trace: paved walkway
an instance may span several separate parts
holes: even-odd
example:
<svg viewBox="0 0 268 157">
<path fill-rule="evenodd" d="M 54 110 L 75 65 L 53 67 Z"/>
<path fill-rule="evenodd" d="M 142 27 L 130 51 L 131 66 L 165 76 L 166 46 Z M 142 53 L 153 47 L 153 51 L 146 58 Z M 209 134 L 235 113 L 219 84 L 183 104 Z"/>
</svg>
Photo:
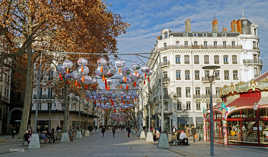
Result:
<svg viewBox="0 0 268 157">
<path fill-rule="evenodd" d="M 28 150 L 27 147 L 24 152 L 8 152 L 0 153 L 0 157 L 37 157 L 35 156 L 42 157 L 181 157 L 177 154 L 163 149 L 159 149 L 154 145 L 150 144 L 146 144 L 143 140 L 140 140 L 135 137 L 127 138 L 127 135 L 125 131 L 116 134 L 114 139 L 110 131 L 106 133 L 105 137 L 102 137 L 100 133 L 96 133 L 88 137 L 84 137 L 69 144 L 49 144 L 41 145 L 41 149 Z"/>
<path fill-rule="evenodd" d="M 41 149 L 37 149 L 29 150 L 26 146 L 22 146 L 23 143 L 9 137 L 0 137 L 0 157 L 67 157 L 209 157 L 209 144 L 205 143 L 192 143 L 188 146 L 171 146 L 168 150 L 162 149 L 158 149 L 156 145 L 145 143 L 144 140 L 140 140 L 135 137 L 127 138 L 127 135 L 125 131 L 121 132 L 117 132 L 115 139 L 110 131 L 106 133 L 105 137 L 102 137 L 99 132 L 95 133 L 88 137 L 84 137 L 80 140 L 76 140 L 72 143 L 66 144 L 61 143 L 59 144 L 42 144 Z M 268 148 L 247 146 L 226 146 L 215 144 L 215 157 L 268 157 Z M 19 151 L 17 152 L 11 152 L 13 151 Z"/>
<path fill-rule="evenodd" d="M 236 146 L 232 145 L 230 146 L 226 146 L 218 144 L 215 144 L 214 148 L 215 152 L 215 157 L 268 157 L 268 149 L 263 147 L 245 146 Z M 209 157 L 210 155 L 210 145 L 205 143 L 201 143 L 195 144 L 192 143 L 188 146 L 173 146 L 169 148 L 169 151 L 174 152 L 183 157 Z"/>
</svg>

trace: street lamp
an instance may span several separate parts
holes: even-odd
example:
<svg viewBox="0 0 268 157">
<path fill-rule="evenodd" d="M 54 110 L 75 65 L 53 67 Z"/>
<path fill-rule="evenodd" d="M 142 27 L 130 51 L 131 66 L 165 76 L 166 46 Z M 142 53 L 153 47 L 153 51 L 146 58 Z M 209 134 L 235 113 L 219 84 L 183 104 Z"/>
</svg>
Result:
<svg viewBox="0 0 268 157">
<path fill-rule="evenodd" d="M 210 84 L 210 103 L 209 107 L 210 113 L 210 155 L 213 156 L 214 156 L 214 125 L 213 116 L 214 118 L 213 113 L 213 108 L 212 91 L 212 86 L 213 82 L 217 76 L 215 76 L 216 69 L 218 69 L 221 67 L 219 66 L 206 66 L 202 67 L 202 69 L 207 70 L 213 70 L 213 75 L 209 75 L 208 78 L 208 80 Z"/>
</svg>

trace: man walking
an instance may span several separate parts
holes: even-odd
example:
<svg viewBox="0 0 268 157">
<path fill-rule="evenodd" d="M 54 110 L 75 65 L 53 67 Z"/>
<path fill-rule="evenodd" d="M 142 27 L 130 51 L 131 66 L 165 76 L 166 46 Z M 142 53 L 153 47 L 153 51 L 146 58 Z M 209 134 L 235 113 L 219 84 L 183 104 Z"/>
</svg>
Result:
<svg viewBox="0 0 268 157">
<path fill-rule="evenodd" d="M 114 125 L 112 129 L 113 137 L 114 138 L 115 137 L 116 127 Z"/>
<path fill-rule="evenodd" d="M 102 134 L 103 138 L 105 133 L 105 128 L 106 127 L 102 126 L 102 131 L 101 129 Z"/>
</svg>

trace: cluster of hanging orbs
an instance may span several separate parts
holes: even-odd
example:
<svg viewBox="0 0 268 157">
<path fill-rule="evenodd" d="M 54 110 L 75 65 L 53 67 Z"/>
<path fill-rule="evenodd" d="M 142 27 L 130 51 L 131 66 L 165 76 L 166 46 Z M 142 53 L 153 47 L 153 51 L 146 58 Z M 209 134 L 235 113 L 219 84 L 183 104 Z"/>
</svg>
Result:
<svg viewBox="0 0 268 157">
<path fill-rule="evenodd" d="M 72 61 L 67 59 L 65 60 L 64 60 L 63 64 L 61 64 L 57 65 L 57 72 L 58 70 L 60 80 L 65 80 L 67 84 L 68 82 L 69 84 L 69 80 L 73 80 L 75 81 L 74 85 L 80 87 L 86 88 L 86 89 L 90 87 L 88 86 L 93 86 L 97 84 L 97 82 L 96 78 L 93 78 L 87 74 L 91 73 L 88 67 L 89 63 L 87 59 L 83 58 L 79 58 L 77 62 L 76 67 Z"/>
<path fill-rule="evenodd" d="M 61 64 L 57 66 L 57 72 L 58 70 L 60 80 L 66 80 L 67 84 L 69 80 L 73 80 L 75 86 L 82 87 L 86 89 L 89 87 L 96 86 L 102 82 L 103 82 L 105 89 L 101 90 L 95 89 L 95 91 L 86 91 L 87 100 L 92 102 L 96 107 L 105 110 L 111 110 L 115 113 L 118 112 L 125 111 L 134 107 L 137 102 L 137 92 L 131 89 L 137 89 L 139 84 L 143 81 L 144 85 L 148 81 L 149 83 L 150 79 L 149 78 L 152 72 L 147 66 L 142 66 L 138 64 L 132 64 L 131 66 L 127 66 L 124 60 L 117 59 L 114 61 L 108 61 L 106 58 L 102 57 L 97 60 L 97 67 L 94 72 L 90 72 L 89 68 L 90 64 L 87 59 L 83 58 L 79 58 L 76 64 L 71 61 L 67 59 Z M 95 75 L 93 76 L 89 76 L 89 73 Z M 119 91 L 116 92 L 115 93 L 114 89 Z M 98 78 L 102 81 L 97 81 Z"/>
<path fill-rule="evenodd" d="M 96 71 L 96 75 L 101 78 L 105 83 L 105 89 L 107 90 L 111 89 L 111 84 L 113 84 L 113 80 L 109 79 L 110 78 L 116 74 L 120 75 L 119 76 L 119 82 L 120 83 L 116 82 L 118 88 L 127 90 L 130 88 L 136 88 L 138 84 L 139 84 L 141 80 L 144 80 L 144 84 L 146 79 L 149 81 L 149 75 L 151 74 L 151 70 L 146 66 L 142 67 L 138 64 L 134 64 L 129 67 L 126 64 L 124 60 L 120 60 L 118 59 L 113 62 L 115 63 L 110 62 L 110 63 L 104 58 L 100 58 L 97 62 L 98 66 Z"/>
</svg>

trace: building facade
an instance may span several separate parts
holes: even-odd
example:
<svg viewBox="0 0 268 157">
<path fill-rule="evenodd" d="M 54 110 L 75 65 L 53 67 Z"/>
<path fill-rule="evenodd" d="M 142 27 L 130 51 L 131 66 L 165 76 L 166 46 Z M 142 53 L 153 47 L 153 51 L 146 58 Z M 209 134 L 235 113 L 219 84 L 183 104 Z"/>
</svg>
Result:
<svg viewBox="0 0 268 157">
<path fill-rule="evenodd" d="M 65 108 L 64 101 L 64 83 L 61 81 L 58 73 L 55 66 L 57 63 L 55 62 L 54 64 L 50 64 L 44 65 L 41 71 L 40 92 L 39 94 L 38 75 L 38 69 L 39 65 L 37 64 L 34 65 L 34 78 L 33 83 L 32 104 L 30 122 L 30 126 L 34 129 L 35 116 L 35 112 L 38 108 L 38 113 L 37 128 L 41 130 L 49 128 L 53 129 L 52 128 L 56 129 L 58 127 L 63 128 L 64 122 L 64 112 Z M 69 89 L 70 83 L 66 89 L 68 94 L 67 97 L 69 105 L 69 128 L 77 128 L 79 127 L 84 129 L 88 128 L 89 125 L 93 125 L 93 115 L 94 113 L 93 104 L 85 99 L 85 97 L 82 97 L 83 94 L 72 91 Z"/>
<path fill-rule="evenodd" d="M 5 59 L 4 60 L 4 65 L 2 66 L 0 68 L 0 134 L 8 133 L 7 132 L 7 125 L 8 113 L 10 102 L 11 81 L 12 69 L 5 65 L 11 65 L 11 59 L 7 59 L 9 58 Z"/>
<path fill-rule="evenodd" d="M 246 82 L 260 75 L 262 64 L 260 56 L 258 30 L 258 26 L 254 24 L 246 18 L 231 21 L 231 31 L 227 31 L 226 27 L 222 31 L 218 31 L 218 22 L 215 18 L 212 22 L 212 32 L 191 32 L 191 26 L 189 18 L 185 22 L 185 32 L 173 32 L 167 28 L 163 30 L 157 40 L 149 60 L 147 64 L 153 72 L 150 79 L 151 96 L 142 100 L 145 107 L 149 99 L 152 105 L 151 113 L 154 120 L 159 121 L 162 101 L 161 96 L 161 91 L 163 92 L 163 100 L 165 115 L 165 124 L 166 128 L 176 127 L 177 128 L 183 128 L 187 125 L 189 126 L 193 125 L 199 128 L 203 127 L 203 111 L 209 107 L 210 86 L 207 82 L 208 76 L 213 74 L 212 70 L 205 70 L 201 68 L 210 65 L 221 66 L 214 73 L 216 75 L 212 90 L 213 98 L 213 105 L 221 101 L 220 97 L 220 88 L 225 85 L 229 85 L 233 83 L 237 83 L 241 81 Z M 142 97 L 146 97 L 146 92 L 148 96 L 148 85 L 144 84 Z M 163 90 L 161 90 L 161 77 Z"/>
</svg>

